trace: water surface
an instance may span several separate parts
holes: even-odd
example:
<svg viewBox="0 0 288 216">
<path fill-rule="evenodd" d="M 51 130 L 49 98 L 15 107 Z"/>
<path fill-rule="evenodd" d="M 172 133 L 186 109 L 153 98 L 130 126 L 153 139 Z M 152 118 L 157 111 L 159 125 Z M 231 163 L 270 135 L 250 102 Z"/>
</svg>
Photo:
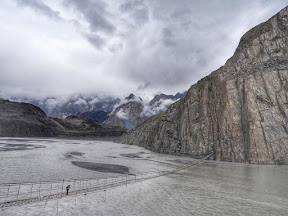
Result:
<svg viewBox="0 0 288 216">
<path fill-rule="evenodd" d="M 274 166 L 238 164 L 211 161 L 207 161 L 201 164 L 173 174 L 132 184 L 127 187 L 121 187 L 113 188 L 113 191 L 105 191 L 105 202 L 103 202 L 104 192 L 94 193 L 85 197 L 79 197 L 76 205 L 76 198 L 61 199 L 64 215 L 96 215 L 114 215 L 117 211 L 117 215 L 281 215 L 286 216 L 288 212 L 288 166 Z M 103 173 L 75 166 L 72 162 L 76 161 L 84 163 L 111 164 L 120 165 L 128 168 L 129 172 L 133 174 L 161 170 L 182 165 L 184 163 L 190 163 L 195 160 L 191 158 L 157 154 L 136 146 L 124 145 L 106 141 L 51 139 L 18 139 L 0 138 L 0 163 L 1 183 L 15 182 L 48 181 L 76 178 L 91 178 L 120 175 L 112 172 Z M 32 206 L 7 208 L 6 215 L 17 215 L 20 211 L 16 208 L 26 208 L 27 212 L 34 211 Z M 45 215 L 55 215 L 55 201 L 49 201 L 45 208 Z M 39 203 L 33 207 L 38 209 Z"/>
</svg>

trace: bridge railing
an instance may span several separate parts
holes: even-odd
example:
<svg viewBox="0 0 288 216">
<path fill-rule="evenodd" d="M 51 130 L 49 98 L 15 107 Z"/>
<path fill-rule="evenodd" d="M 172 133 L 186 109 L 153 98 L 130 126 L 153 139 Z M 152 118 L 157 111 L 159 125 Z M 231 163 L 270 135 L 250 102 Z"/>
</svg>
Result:
<svg viewBox="0 0 288 216">
<path fill-rule="evenodd" d="M 64 180 L 52 182 L 40 182 L 12 184 L 0 184 L 0 205 L 6 204 L 11 202 L 18 201 L 35 198 L 43 198 L 48 197 L 53 195 L 57 195 L 66 196 L 66 186 L 70 185 L 69 195 L 71 194 L 83 191 L 102 189 L 110 188 L 118 185 L 131 183 L 133 181 L 154 177 L 161 175 L 164 172 L 156 172 L 152 173 L 146 173 L 131 175 L 121 175 L 113 177 L 90 179 L 86 179 Z"/>
<path fill-rule="evenodd" d="M 18 203 L 23 203 L 30 200 L 35 201 L 39 200 L 56 198 L 57 197 L 61 197 L 66 195 L 66 186 L 70 185 L 69 194 L 75 194 L 97 190 L 103 190 L 121 185 L 126 185 L 132 182 L 140 181 L 174 173 L 178 171 L 198 164 L 209 157 L 209 155 L 204 158 L 187 165 L 180 166 L 176 168 L 143 173 L 131 174 L 126 174 L 113 177 L 98 178 L 78 179 L 74 179 L 62 180 L 50 182 L 51 181 L 41 182 L 13 183 L 0 184 L 0 207 L 7 206 Z"/>
</svg>

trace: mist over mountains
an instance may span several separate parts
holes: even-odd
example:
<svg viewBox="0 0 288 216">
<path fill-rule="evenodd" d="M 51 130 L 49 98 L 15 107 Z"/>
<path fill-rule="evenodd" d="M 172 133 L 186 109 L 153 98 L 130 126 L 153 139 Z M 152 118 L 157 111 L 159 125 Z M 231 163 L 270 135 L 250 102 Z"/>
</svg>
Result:
<svg viewBox="0 0 288 216">
<path fill-rule="evenodd" d="M 83 117 L 105 123 L 110 126 L 118 126 L 127 129 L 131 129 L 143 122 L 150 117 L 165 110 L 173 103 L 185 96 L 186 92 L 178 93 L 174 95 L 158 94 L 150 101 L 145 100 L 133 94 L 131 94 L 122 100 L 118 98 L 112 97 L 97 96 L 97 95 L 88 96 L 77 94 L 67 97 L 38 99 L 18 98 L 5 98 L 15 102 L 23 102 L 30 103 L 41 108 L 49 117 L 64 119 L 69 116 L 76 116 Z"/>
</svg>

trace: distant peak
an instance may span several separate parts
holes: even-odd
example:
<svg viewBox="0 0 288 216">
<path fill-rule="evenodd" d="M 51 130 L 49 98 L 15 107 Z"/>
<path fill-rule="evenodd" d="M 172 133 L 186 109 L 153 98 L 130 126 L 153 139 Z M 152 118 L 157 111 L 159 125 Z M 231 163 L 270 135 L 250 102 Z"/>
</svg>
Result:
<svg viewBox="0 0 288 216">
<path fill-rule="evenodd" d="M 174 97 L 179 98 L 180 98 L 184 97 L 187 93 L 187 91 L 185 91 L 182 93 L 178 92 L 178 93 L 174 95 Z"/>
<path fill-rule="evenodd" d="M 125 100 L 131 100 L 136 99 L 136 96 L 135 95 L 131 93 L 128 97 L 125 98 Z"/>
</svg>

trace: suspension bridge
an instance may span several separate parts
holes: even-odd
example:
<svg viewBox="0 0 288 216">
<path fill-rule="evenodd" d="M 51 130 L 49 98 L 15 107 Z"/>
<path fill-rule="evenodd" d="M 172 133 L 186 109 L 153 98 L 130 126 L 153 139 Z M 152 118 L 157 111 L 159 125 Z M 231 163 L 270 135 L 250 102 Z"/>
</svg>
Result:
<svg viewBox="0 0 288 216">
<path fill-rule="evenodd" d="M 44 201 L 52 199 L 60 198 L 66 196 L 76 195 L 94 191 L 104 190 L 115 187 L 120 186 L 126 185 L 135 182 L 155 178 L 166 175 L 172 174 L 179 171 L 199 164 L 203 161 L 210 157 L 212 153 L 205 157 L 190 164 L 177 167 L 177 168 L 145 173 L 120 175 L 115 177 L 106 178 L 88 179 L 73 179 L 57 181 L 38 182 L 16 183 L 10 183 L 0 184 L 0 208 L 7 207 L 27 204 L 30 203 Z M 66 193 L 66 186 L 71 185 L 71 188 L 68 195 Z"/>
</svg>

